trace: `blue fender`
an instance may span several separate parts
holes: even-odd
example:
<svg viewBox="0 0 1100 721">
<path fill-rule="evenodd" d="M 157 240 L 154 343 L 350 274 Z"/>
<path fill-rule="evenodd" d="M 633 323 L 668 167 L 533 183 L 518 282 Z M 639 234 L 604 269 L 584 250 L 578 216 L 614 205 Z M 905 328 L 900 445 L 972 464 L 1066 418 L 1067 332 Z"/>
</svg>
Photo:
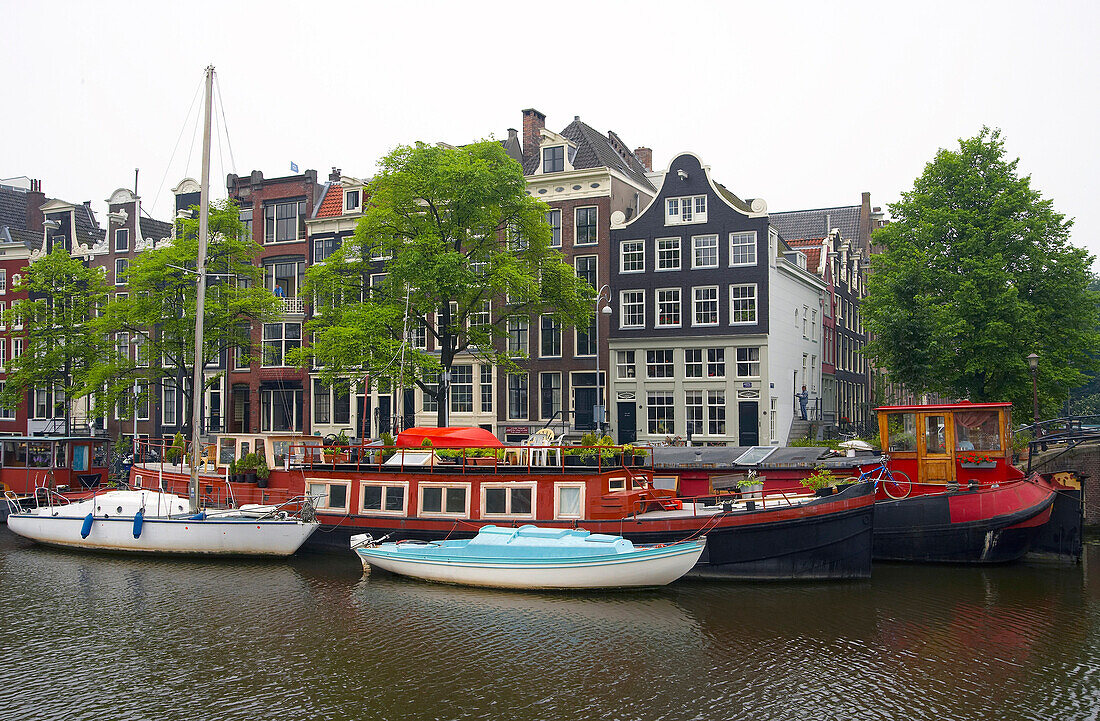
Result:
<svg viewBox="0 0 1100 721">
<path fill-rule="evenodd" d="M 136 540 L 140 537 L 143 525 L 144 515 L 144 510 L 140 509 L 135 515 L 133 525 L 133 536 Z"/>
<path fill-rule="evenodd" d="M 93 514 L 89 513 L 84 519 L 81 529 L 81 537 L 86 538 L 89 536 L 93 522 Z"/>
</svg>

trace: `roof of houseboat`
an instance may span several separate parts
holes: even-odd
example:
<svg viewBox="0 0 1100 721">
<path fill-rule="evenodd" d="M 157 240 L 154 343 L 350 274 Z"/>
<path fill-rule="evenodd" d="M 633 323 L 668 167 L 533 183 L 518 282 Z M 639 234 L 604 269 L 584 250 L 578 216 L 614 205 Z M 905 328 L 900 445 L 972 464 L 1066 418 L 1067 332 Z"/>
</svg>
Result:
<svg viewBox="0 0 1100 721">
<path fill-rule="evenodd" d="M 984 402 L 976 403 L 968 401 L 962 401 L 957 403 L 945 404 L 932 404 L 889 406 L 876 407 L 875 412 L 925 412 L 939 410 L 951 411 L 956 410 L 965 410 L 988 409 L 1009 408 L 1013 404 L 1006 402 Z"/>
</svg>

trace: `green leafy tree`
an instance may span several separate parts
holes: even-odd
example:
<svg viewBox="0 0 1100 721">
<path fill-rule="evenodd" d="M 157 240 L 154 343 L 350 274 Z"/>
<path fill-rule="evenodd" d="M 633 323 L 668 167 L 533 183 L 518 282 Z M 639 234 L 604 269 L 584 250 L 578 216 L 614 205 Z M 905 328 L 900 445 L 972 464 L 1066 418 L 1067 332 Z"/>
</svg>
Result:
<svg viewBox="0 0 1100 721">
<path fill-rule="evenodd" d="M 873 338 L 866 351 L 891 377 L 912 389 L 979 401 L 1009 400 L 1029 418 L 1032 398 L 1032 380 L 1026 356 L 1035 351 L 1040 357 L 1038 377 L 1041 402 L 1047 414 L 1058 410 L 1069 388 L 1079 385 L 1097 362 L 1088 354 L 1099 344 L 1097 294 L 1087 289 L 1092 256 L 1069 243 L 1072 222 L 1054 210 L 1053 203 L 1031 187 L 1030 178 L 1017 175 L 1018 160 L 1007 160 L 1000 131 L 984 128 L 976 137 L 960 140 L 958 150 L 941 149 L 899 203 L 890 206 L 892 222 L 875 232 L 875 241 L 886 249 L 875 257 L 862 312 Z"/>
<path fill-rule="evenodd" d="M 438 401 L 438 424 L 446 425 L 449 370 L 462 353 L 515 371 L 520 353 L 506 349 L 508 319 L 526 319 L 552 311 L 563 326 L 588 327 L 595 292 L 551 246 L 546 205 L 528 195 L 521 167 L 493 140 L 457 148 L 419 144 L 399 147 L 380 160 L 378 173 L 368 186 L 369 201 L 354 237 L 324 263 L 314 265 L 307 273 L 307 289 L 318 303 L 319 316 L 307 325 L 314 335 L 314 346 L 302 350 L 297 357 L 323 365 L 323 378 L 331 379 L 357 373 L 408 385 L 414 383 Z M 401 344 L 408 328 L 409 333 L 423 332 L 431 341 L 434 353 Z"/>
<path fill-rule="evenodd" d="M 172 382 L 176 389 L 176 415 L 187 428 L 191 419 L 183 415 L 193 398 L 191 386 L 195 361 L 195 325 L 197 278 L 194 270 L 198 249 L 198 208 L 193 208 L 193 218 L 181 221 L 178 235 L 165 244 L 140 253 L 130 265 L 126 277 L 128 297 L 113 301 L 95 325 L 99 332 L 125 338 L 137 348 L 132 352 L 123 346 L 93 373 L 93 381 L 106 389 L 101 395 L 104 404 L 126 403 L 134 394 L 135 384 L 139 389 Z M 254 263 L 258 247 L 245 233 L 236 204 L 229 200 L 210 205 L 207 262 L 208 281 L 204 309 L 203 365 L 216 364 L 220 357 L 236 348 L 249 347 L 251 326 L 277 318 L 280 301 L 262 285 L 262 270 Z M 218 380 L 216 375 L 207 378 L 206 388 Z"/>
<path fill-rule="evenodd" d="M 19 283 L 11 289 L 16 292 L 28 291 L 29 298 L 15 301 L 4 315 L 4 322 L 11 328 L 24 327 L 28 329 L 22 354 L 7 361 L 7 379 L 0 402 L 9 409 L 21 405 L 27 391 L 38 389 L 61 391 L 63 400 L 59 407 L 49 409 L 53 413 L 63 410 L 66 425 L 65 434 L 71 433 L 73 401 L 89 392 L 89 377 L 93 370 L 109 353 L 109 343 L 88 322 L 106 302 L 108 289 L 103 269 L 86 267 L 80 259 L 72 257 L 61 243 L 48 254 L 30 263 Z"/>
</svg>

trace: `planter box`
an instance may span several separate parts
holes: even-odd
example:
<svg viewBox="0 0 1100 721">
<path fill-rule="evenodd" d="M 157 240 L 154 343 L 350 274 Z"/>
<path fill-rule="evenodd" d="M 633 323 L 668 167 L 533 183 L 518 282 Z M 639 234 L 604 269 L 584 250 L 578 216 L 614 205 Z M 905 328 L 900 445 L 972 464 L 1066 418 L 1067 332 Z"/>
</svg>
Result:
<svg viewBox="0 0 1100 721">
<path fill-rule="evenodd" d="M 738 487 L 741 499 L 745 499 L 762 500 L 763 483 L 756 483 L 758 484 L 746 485 L 742 485 Z"/>
<path fill-rule="evenodd" d="M 996 468 L 997 465 L 995 461 L 989 461 L 991 462 L 971 463 L 964 462 L 960 464 L 962 468 L 979 469 L 991 469 Z"/>
</svg>

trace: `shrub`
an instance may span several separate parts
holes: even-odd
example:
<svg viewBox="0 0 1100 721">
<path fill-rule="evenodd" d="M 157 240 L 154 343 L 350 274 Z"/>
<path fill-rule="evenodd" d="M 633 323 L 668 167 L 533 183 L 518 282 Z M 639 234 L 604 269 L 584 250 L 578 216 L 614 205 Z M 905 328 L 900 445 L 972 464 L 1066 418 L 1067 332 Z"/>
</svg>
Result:
<svg viewBox="0 0 1100 721">
<path fill-rule="evenodd" d="M 177 432 L 174 437 L 171 445 L 166 452 L 166 458 L 170 464 L 174 464 L 179 463 L 183 456 L 185 448 L 185 442 L 181 432 Z"/>
<path fill-rule="evenodd" d="M 804 487 L 815 490 L 836 484 L 837 479 L 834 474 L 823 466 L 816 466 L 812 474 L 802 479 L 801 483 Z"/>
</svg>

